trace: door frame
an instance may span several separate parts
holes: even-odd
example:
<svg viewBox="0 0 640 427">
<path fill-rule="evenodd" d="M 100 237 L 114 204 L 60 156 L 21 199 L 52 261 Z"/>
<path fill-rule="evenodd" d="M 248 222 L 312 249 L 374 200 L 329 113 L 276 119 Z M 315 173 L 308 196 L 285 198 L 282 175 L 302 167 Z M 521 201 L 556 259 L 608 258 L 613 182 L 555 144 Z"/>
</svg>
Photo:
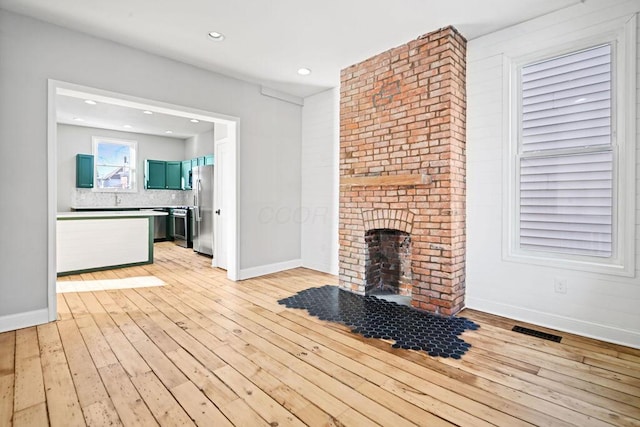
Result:
<svg viewBox="0 0 640 427">
<path fill-rule="evenodd" d="M 50 322 L 57 319 L 57 298 L 56 294 L 57 266 L 56 236 L 57 214 L 57 107 L 56 98 L 58 94 L 64 94 L 78 96 L 83 94 L 100 102 L 100 98 L 111 102 L 116 102 L 120 105 L 169 114 L 224 124 L 228 127 L 230 138 L 232 158 L 227 166 L 232 169 L 229 174 L 231 182 L 227 183 L 231 196 L 228 236 L 234 236 L 228 240 L 228 261 L 227 278 L 231 280 L 238 280 L 239 272 L 241 223 L 238 217 L 240 210 L 238 205 L 240 188 L 239 172 L 240 128 L 240 118 L 209 111 L 148 99 L 52 79 L 48 79 L 47 152 L 48 180 L 47 190 L 48 194 L 47 209 L 47 251 L 48 315 Z"/>
<path fill-rule="evenodd" d="M 214 184 L 213 188 L 214 194 L 214 207 L 213 226 L 214 234 L 212 267 L 225 268 L 227 267 L 221 267 L 219 254 L 222 247 L 227 245 L 226 252 L 228 253 L 229 249 L 226 241 L 222 242 L 220 238 L 221 234 L 221 226 L 220 215 L 215 214 L 217 210 L 221 209 L 222 201 L 222 191 L 218 191 L 218 183 L 222 182 L 224 167 L 224 162 L 220 154 L 219 145 L 228 143 L 228 131 L 229 130 L 224 130 L 227 134 L 223 139 L 216 140 L 216 132 L 214 129 Z"/>
</svg>

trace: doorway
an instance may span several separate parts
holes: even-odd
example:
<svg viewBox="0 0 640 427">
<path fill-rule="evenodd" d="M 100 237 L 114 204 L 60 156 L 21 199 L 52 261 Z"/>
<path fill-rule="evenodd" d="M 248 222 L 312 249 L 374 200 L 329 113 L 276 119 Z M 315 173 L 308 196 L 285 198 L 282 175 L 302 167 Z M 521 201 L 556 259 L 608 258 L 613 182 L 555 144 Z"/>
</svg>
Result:
<svg viewBox="0 0 640 427">
<path fill-rule="evenodd" d="M 210 122 L 226 131 L 221 159 L 216 159 L 217 168 L 225 172 L 221 180 L 225 187 L 219 189 L 226 197 L 214 202 L 214 209 L 220 209 L 216 204 L 224 203 L 225 220 L 218 225 L 224 227 L 216 241 L 222 253 L 227 276 L 230 280 L 238 280 L 239 242 L 240 235 L 237 204 L 238 196 L 237 164 L 239 145 L 239 118 L 179 105 L 170 104 L 150 99 L 146 99 L 60 81 L 48 80 L 48 133 L 47 137 L 48 151 L 48 249 L 48 308 L 49 320 L 55 320 L 57 313 L 56 281 L 57 277 L 56 266 L 56 232 L 58 204 L 57 184 L 58 170 L 57 159 L 58 145 L 57 138 L 58 104 L 57 99 L 59 95 L 74 96 L 138 110 Z"/>
</svg>

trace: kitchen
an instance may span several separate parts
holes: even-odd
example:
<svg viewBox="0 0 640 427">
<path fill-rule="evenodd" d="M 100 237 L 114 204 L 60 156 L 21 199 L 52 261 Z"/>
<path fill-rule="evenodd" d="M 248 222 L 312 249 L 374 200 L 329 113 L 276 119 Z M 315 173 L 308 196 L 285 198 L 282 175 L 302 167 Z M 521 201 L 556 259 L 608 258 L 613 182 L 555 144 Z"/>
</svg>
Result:
<svg viewBox="0 0 640 427">
<path fill-rule="evenodd" d="M 227 125 L 210 121 L 198 115 L 175 115 L 149 108 L 138 108 L 122 105 L 120 101 L 85 93 L 68 91 L 57 94 L 57 182 L 58 238 L 57 275 L 153 262 L 153 242 L 171 240 L 177 245 L 207 256 L 213 256 L 213 192 L 215 133 L 225 135 Z M 140 231 L 138 255 L 132 253 L 134 233 L 119 235 L 129 224 L 124 221 L 148 221 L 149 232 Z M 92 238 L 78 238 L 84 235 Z"/>
</svg>

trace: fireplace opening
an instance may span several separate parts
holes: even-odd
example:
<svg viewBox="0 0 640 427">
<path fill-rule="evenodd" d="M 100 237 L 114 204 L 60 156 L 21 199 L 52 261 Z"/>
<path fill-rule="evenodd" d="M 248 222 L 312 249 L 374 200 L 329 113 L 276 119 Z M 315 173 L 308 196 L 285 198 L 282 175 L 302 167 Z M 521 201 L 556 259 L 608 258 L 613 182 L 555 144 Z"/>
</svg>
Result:
<svg viewBox="0 0 640 427">
<path fill-rule="evenodd" d="M 386 229 L 373 229 L 365 233 L 366 252 L 365 265 L 365 295 L 396 294 L 410 297 L 412 287 L 411 252 L 411 239 L 409 234 L 400 230 Z"/>
</svg>

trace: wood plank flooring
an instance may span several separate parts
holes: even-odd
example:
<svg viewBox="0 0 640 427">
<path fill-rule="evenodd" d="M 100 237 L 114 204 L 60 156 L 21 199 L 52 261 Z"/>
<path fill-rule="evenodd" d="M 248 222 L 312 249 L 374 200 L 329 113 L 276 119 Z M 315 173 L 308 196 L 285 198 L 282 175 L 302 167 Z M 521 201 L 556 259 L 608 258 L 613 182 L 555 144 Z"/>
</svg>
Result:
<svg viewBox="0 0 640 427">
<path fill-rule="evenodd" d="M 301 310 L 286 309 L 276 301 L 310 287 L 336 283 L 336 277 L 300 268 L 238 283 L 227 281 L 223 271 L 209 267 L 211 260 L 169 243 L 156 244 L 156 261 L 153 265 L 71 276 L 63 280 L 92 280 L 154 275 L 166 282 L 167 286 L 59 294 L 57 322 L 0 334 L 0 426 L 87 425 L 165 426 L 182 425 L 217 426 L 450 426 L 524 426 L 640 426 L 640 350 L 520 324 L 563 336 L 561 344 L 511 332 L 514 321 L 470 310 L 462 314 L 481 325 L 480 330 L 464 332 L 462 338 L 473 346 L 461 360 L 432 358 L 423 353 L 391 348 L 389 343 L 352 334 L 345 326 L 315 319 Z"/>
</svg>

